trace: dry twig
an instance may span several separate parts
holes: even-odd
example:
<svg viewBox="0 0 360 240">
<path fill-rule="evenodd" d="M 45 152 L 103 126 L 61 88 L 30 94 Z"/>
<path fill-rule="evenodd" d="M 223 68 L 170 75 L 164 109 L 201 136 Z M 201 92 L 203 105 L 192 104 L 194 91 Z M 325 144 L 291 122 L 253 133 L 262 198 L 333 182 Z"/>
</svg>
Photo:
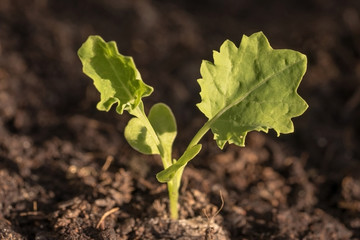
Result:
<svg viewBox="0 0 360 240">
<path fill-rule="evenodd" d="M 112 214 L 120 210 L 119 209 L 117 206 L 116 208 L 114 208 L 104 213 L 97 225 L 96 228 L 97 229 L 99 229 L 101 225 L 102 229 L 104 228 L 103 223 L 106 218 L 107 217 Z"/>
</svg>

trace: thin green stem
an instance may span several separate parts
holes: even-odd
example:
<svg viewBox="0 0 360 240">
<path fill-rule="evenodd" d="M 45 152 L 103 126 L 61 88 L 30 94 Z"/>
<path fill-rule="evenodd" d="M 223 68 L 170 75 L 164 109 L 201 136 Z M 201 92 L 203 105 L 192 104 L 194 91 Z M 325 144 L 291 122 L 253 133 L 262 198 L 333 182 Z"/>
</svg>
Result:
<svg viewBox="0 0 360 240">
<path fill-rule="evenodd" d="M 140 105 L 129 113 L 141 119 L 144 124 L 158 147 L 164 168 L 165 169 L 172 165 L 171 153 L 171 149 L 166 151 L 163 147 L 160 140 L 157 135 L 150 122 L 143 110 L 142 105 Z M 169 196 L 169 207 L 170 215 L 171 219 L 178 219 L 178 211 L 179 211 L 178 207 L 179 189 L 184 168 L 178 170 L 172 180 L 167 183 L 168 192 Z M 214 118 L 204 124 L 195 135 L 189 144 L 187 148 L 188 149 L 197 145 L 202 138 L 209 130 L 213 122 L 217 117 L 215 116 Z"/>
<path fill-rule="evenodd" d="M 169 199 L 170 217 L 173 219 L 178 219 L 178 210 L 179 212 L 178 205 L 179 189 L 184 168 L 184 167 L 176 171 L 175 175 L 172 180 L 171 180 L 166 184 L 168 185 Z M 212 121 L 207 121 L 209 122 L 205 123 L 203 127 L 198 131 L 189 144 L 187 148 L 189 149 L 190 148 L 198 144 L 198 143 L 201 139 L 207 132 L 210 128 Z"/>
<path fill-rule="evenodd" d="M 202 138 L 210 129 L 210 127 L 212 123 L 212 121 L 209 121 L 205 123 L 202 128 L 199 129 L 199 130 L 193 138 L 189 144 L 187 148 L 188 149 L 198 144 L 199 142 Z"/>
<path fill-rule="evenodd" d="M 178 210 L 179 212 L 178 205 L 179 189 L 181 177 L 181 176 L 182 175 L 177 173 L 173 179 L 167 183 L 168 188 L 169 200 L 169 205 L 170 217 L 175 220 L 178 219 Z"/>
<path fill-rule="evenodd" d="M 171 155 L 171 149 L 166 150 L 164 149 L 158 136 L 152 126 L 141 105 L 140 105 L 129 113 L 133 115 L 141 120 L 145 125 L 156 144 L 160 153 L 160 154 L 164 169 L 168 168 L 172 164 Z M 170 217 L 173 219 L 178 219 L 178 206 L 179 188 L 181 180 L 182 171 L 177 173 L 173 179 L 167 183 L 169 198 L 169 203 Z"/>
<path fill-rule="evenodd" d="M 199 142 L 202 138 L 210 129 L 213 123 L 214 122 L 218 120 L 225 112 L 235 105 L 236 104 L 230 104 L 229 106 L 225 107 L 222 109 L 214 116 L 205 123 L 202 128 L 201 127 L 189 144 L 187 148 L 188 149 L 194 146 L 199 143 Z M 237 103 L 244 99 L 242 98 L 241 98 Z"/>
</svg>

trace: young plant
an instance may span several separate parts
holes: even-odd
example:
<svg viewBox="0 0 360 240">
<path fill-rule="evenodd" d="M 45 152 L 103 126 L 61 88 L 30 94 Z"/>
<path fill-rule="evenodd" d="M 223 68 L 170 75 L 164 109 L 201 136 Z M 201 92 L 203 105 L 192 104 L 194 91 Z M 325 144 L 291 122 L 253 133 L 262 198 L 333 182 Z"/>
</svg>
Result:
<svg viewBox="0 0 360 240">
<path fill-rule="evenodd" d="M 244 35 L 239 47 L 227 39 L 222 45 L 219 52 L 213 51 L 214 63 L 207 61 L 202 62 L 200 70 L 202 78 L 198 80 L 201 90 L 201 101 L 197 106 L 206 116 L 208 120 L 195 135 L 184 152 L 179 159 L 172 159 L 172 145 L 177 133 L 176 121 L 170 108 L 162 102 L 152 106 L 148 114 L 145 113 L 142 98 L 150 95 L 154 91 L 152 87 L 144 83 L 131 57 L 124 56 L 119 53 L 115 42 L 106 42 L 99 36 L 90 36 L 79 50 L 78 54 L 83 65 L 83 72 L 92 79 L 101 96 L 101 100 L 97 105 L 98 110 L 109 111 L 113 105 L 117 103 L 116 110 L 121 115 L 126 109 L 133 117 L 125 127 L 125 138 L 132 147 L 143 154 L 159 154 L 162 160 L 164 170 L 156 174 L 157 180 L 168 185 L 170 215 L 172 219 L 178 219 L 178 193 L 184 166 L 200 152 L 202 145 L 198 143 L 208 131 L 212 131 L 218 147 L 222 149 L 227 142 L 241 146 L 245 146 L 245 138 L 248 132 L 253 130 L 267 132 L 271 128 L 275 130 L 277 134 L 294 132 L 294 127 L 291 118 L 302 115 L 309 105 L 297 94 L 297 89 L 306 70 L 307 60 L 306 56 L 296 51 L 284 49 L 278 50 L 272 49 L 266 37 L 261 31 L 248 37 Z"/>
</svg>

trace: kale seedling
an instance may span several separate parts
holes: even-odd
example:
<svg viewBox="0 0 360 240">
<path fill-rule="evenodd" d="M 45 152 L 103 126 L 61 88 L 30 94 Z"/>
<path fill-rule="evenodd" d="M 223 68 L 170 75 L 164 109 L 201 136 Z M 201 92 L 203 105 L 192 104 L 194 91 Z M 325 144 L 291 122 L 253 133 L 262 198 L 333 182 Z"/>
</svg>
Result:
<svg viewBox="0 0 360 240">
<path fill-rule="evenodd" d="M 148 114 L 145 113 L 142 98 L 150 95 L 154 91 L 152 87 L 144 83 L 131 57 L 124 56 L 119 53 L 115 42 L 106 42 L 99 36 L 90 36 L 79 50 L 78 54 L 83 65 L 83 72 L 91 78 L 101 95 L 101 99 L 97 106 L 98 110 L 109 111 L 112 105 L 117 104 L 116 111 L 121 115 L 126 109 L 133 117 L 125 127 L 125 138 L 132 147 L 143 154 L 159 154 L 165 169 L 156 175 L 158 181 L 167 183 L 170 202 L 170 215 L 172 219 L 178 219 L 178 193 L 184 166 L 200 152 L 202 145 L 198 143 L 208 131 L 212 131 L 218 147 L 222 149 L 227 142 L 240 146 L 244 146 L 247 133 L 252 130 L 267 132 L 271 128 L 275 130 L 277 134 L 294 132 L 294 127 L 291 118 L 302 115 L 309 105 L 297 94 L 297 89 L 306 70 L 307 60 L 306 56 L 296 51 L 284 49 L 273 50 L 263 32 L 258 32 L 248 37 L 244 35 L 239 47 L 227 39 L 222 45 L 219 52 L 213 51 L 214 63 L 207 61 L 202 62 L 200 70 L 202 78 L 198 80 L 201 90 L 201 101 L 197 106 L 209 119 L 195 135 L 184 152 L 179 159 L 172 159 L 172 145 L 177 133 L 176 121 L 170 108 L 162 102 L 152 106 Z"/>
</svg>

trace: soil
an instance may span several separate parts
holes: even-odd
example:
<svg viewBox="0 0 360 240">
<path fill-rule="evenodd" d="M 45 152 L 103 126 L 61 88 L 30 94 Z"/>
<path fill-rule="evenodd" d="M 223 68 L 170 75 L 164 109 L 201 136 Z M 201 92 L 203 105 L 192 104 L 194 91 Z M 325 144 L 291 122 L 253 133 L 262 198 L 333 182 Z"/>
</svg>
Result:
<svg viewBox="0 0 360 240">
<path fill-rule="evenodd" d="M 360 1 L 311 0 L 299 1 L 239 1 L 235 0 L 211 1 L 89 0 L 0 0 L 0 239 L 33 239 L 40 240 L 65 239 L 224 239 L 360 239 Z M 296 133 L 277 137 L 272 131 L 268 135 L 256 132 L 249 133 L 246 147 L 227 146 L 223 151 L 219 150 L 209 133 L 202 142 L 204 147 L 200 155 L 189 164 L 184 173 L 181 189 L 179 221 L 169 221 L 166 185 L 156 182 L 155 174 L 161 170 L 161 162 L 157 156 L 143 156 L 131 149 L 124 139 L 123 130 L 130 116 L 96 111 L 95 107 L 99 97 L 91 82 L 82 72 L 76 51 L 90 34 L 99 34 L 106 40 L 116 40 L 121 53 L 133 56 L 145 82 L 155 88 L 154 94 L 145 100 L 146 110 L 158 101 L 166 102 L 173 110 L 178 120 L 178 137 L 175 143 L 174 157 L 178 157 L 188 142 L 206 120 L 194 105 L 200 100 L 198 83 L 201 59 L 213 60 L 211 50 L 217 49 L 226 38 L 239 43 L 243 34 L 249 35 L 261 30 L 266 34 L 274 48 L 290 48 L 305 53 L 309 59 L 308 70 L 298 91 L 311 106 L 302 117 L 294 119 Z"/>
</svg>

